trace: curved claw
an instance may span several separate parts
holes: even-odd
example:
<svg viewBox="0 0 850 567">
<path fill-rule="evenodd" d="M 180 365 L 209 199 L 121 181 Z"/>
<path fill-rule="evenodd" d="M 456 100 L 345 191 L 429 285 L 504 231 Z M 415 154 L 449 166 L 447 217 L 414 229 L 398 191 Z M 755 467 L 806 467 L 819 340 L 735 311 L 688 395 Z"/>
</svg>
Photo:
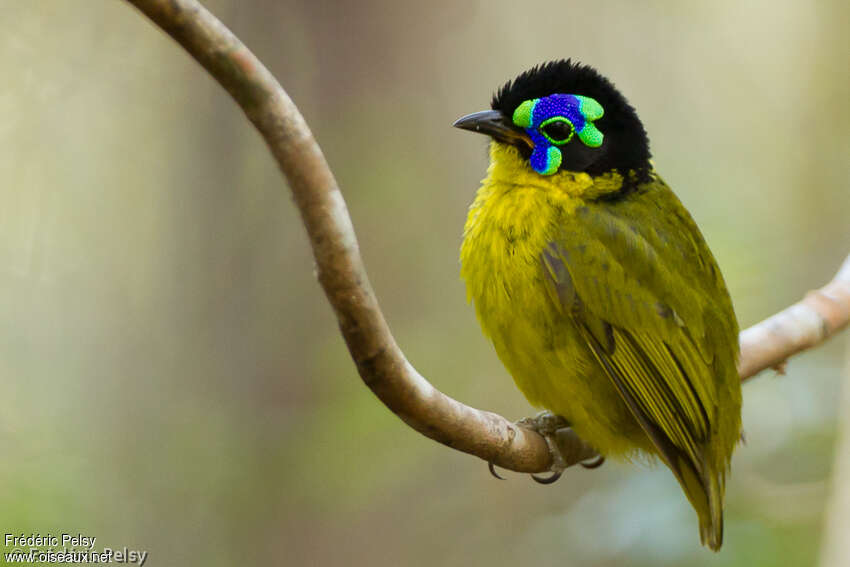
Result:
<svg viewBox="0 0 850 567">
<path fill-rule="evenodd" d="M 555 482 L 562 476 L 563 472 L 553 472 L 551 476 L 547 477 L 540 477 L 533 474 L 529 476 L 536 482 L 540 484 L 551 484 Z"/>
<path fill-rule="evenodd" d="M 605 461 L 605 457 L 601 455 L 594 460 L 589 462 L 584 462 L 578 463 L 586 469 L 594 469 L 600 467 Z"/>
<path fill-rule="evenodd" d="M 496 471 L 495 468 L 494 464 L 492 462 L 488 462 L 488 468 L 492 476 L 496 478 L 501 480 L 505 480 L 505 478 L 500 476 Z"/>
</svg>

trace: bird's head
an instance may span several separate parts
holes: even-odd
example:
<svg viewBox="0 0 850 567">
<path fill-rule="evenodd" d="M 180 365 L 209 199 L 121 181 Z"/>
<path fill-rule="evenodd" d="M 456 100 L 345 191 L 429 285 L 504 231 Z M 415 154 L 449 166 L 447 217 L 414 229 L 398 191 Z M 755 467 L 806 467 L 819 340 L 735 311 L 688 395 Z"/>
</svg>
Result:
<svg viewBox="0 0 850 567">
<path fill-rule="evenodd" d="M 501 87 L 493 97 L 490 110 L 475 113 L 462 117 L 454 123 L 455 127 L 489 135 L 498 143 L 515 146 L 531 168 L 544 177 L 560 171 L 585 172 L 594 177 L 614 170 L 626 176 L 633 171 L 639 178 L 645 176 L 650 168 L 649 161 L 650 155 L 647 135 L 635 111 L 613 84 L 591 67 L 565 60 L 537 65 Z"/>
</svg>

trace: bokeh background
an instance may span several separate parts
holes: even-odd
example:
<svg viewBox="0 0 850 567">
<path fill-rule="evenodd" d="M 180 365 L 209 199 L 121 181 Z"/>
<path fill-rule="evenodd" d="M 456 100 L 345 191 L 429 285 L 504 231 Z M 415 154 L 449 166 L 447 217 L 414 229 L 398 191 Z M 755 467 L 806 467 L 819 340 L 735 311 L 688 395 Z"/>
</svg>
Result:
<svg viewBox="0 0 850 567">
<path fill-rule="evenodd" d="M 97 546 L 145 548 L 149 565 L 283 565 L 408 566 L 818 565 L 824 549 L 845 537 L 833 495 L 849 478 L 831 478 L 840 432 L 848 334 L 792 360 L 785 378 L 766 374 L 745 385 L 746 444 L 736 454 L 728 490 L 726 544 L 718 556 L 699 547 L 695 516 L 668 471 L 609 463 L 597 471 L 570 470 L 559 483 L 543 488 L 514 473 L 504 482 L 491 479 L 483 462 L 435 444 L 412 431 L 381 405 L 358 379 L 314 275 L 308 244 L 284 182 L 263 144 L 232 101 L 185 53 L 127 4 L 115 1 L 1 0 L 4 28 L 0 39 L 0 330 L 0 529 L 16 533 L 77 531 L 98 537 Z M 394 333 L 410 359 L 439 389 L 467 403 L 515 418 L 532 413 L 480 332 L 458 276 L 457 254 L 465 212 L 486 166 L 485 139 L 449 127 L 462 114 L 485 108 L 495 87 L 534 63 L 572 55 L 609 75 L 636 106 L 649 132 L 656 165 L 699 222 L 725 274 L 742 326 L 753 324 L 829 280 L 850 248 L 848 20 L 848 2 L 630 2 L 452 2 L 215 0 L 207 4 L 275 73 L 308 119 L 343 189 L 371 278 Z"/>
</svg>

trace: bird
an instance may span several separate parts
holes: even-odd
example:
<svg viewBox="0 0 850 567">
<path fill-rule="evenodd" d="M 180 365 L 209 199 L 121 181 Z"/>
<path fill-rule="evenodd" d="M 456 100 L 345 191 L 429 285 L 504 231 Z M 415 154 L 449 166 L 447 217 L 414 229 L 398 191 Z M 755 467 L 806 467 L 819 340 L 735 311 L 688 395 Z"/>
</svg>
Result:
<svg viewBox="0 0 850 567">
<path fill-rule="evenodd" d="M 490 109 L 461 117 L 453 126 L 489 136 L 489 167 L 469 209 L 460 252 L 461 275 L 483 331 L 520 390 L 531 404 L 566 420 L 575 433 L 602 456 L 628 462 L 661 460 L 672 472 L 696 512 L 702 544 L 717 552 L 722 545 L 725 484 L 733 452 L 741 436 L 741 388 L 738 370 L 738 325 L 730 296 L 716 260 L 692 217 L 656 170 L 651 158 L 648 136 L 634 108 L 612 82 L 588 65 L 568 59 L 540 63 L 504 84 L 493 96 Z"/>
</svg>

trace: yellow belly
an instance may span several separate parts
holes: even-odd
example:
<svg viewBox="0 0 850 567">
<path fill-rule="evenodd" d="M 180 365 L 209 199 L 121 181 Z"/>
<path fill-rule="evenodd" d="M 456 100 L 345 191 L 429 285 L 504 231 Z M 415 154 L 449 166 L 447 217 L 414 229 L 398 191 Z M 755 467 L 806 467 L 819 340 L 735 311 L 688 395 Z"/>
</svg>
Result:
<svg viewBox="0 0 850 567">
<path fill-rule="evenodd" d="M 560 222 L 567 222 L 572 211 L 582 203 L 582 198 L 549 185 L 522 186 L 499 181 L 491 174 L 479 191 L 469 213 L 461 253 L 461 274 L 466 283 L 468 298 L 474 303 L 483 331 L 492 341 L 499 357 L 531 405 L 547 409 L 566 418 L 578 434 L 603 454 L 615 457 L 630 457 L 639 449 L 654 453 L 654 448 L 631 414 L 612 383 L 595 360 L 570 318 L 557 309 L 546 290 L 540 254 L 554 237 Z"/>
</svg>

